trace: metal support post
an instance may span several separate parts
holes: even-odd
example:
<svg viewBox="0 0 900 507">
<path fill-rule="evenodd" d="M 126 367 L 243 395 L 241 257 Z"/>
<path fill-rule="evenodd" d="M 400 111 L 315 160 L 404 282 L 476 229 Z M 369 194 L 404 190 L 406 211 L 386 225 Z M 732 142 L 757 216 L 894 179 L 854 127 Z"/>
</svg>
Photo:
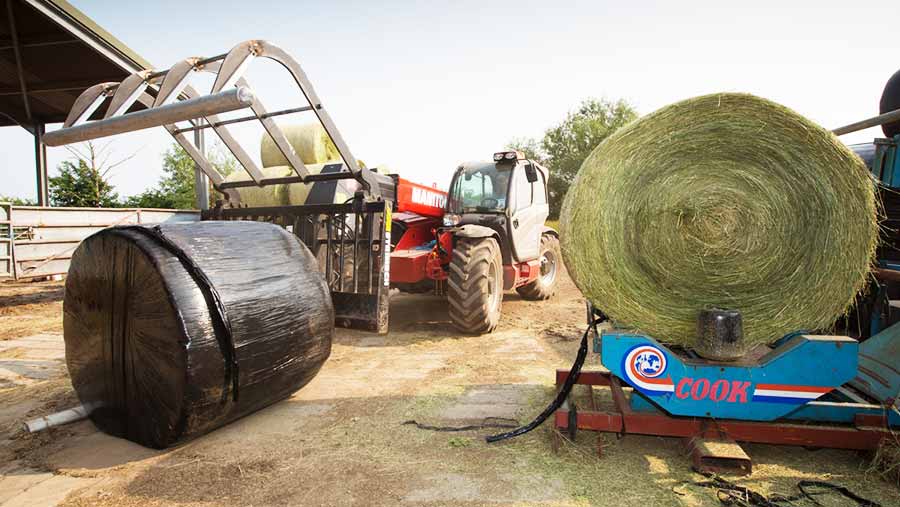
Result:
<svg viewBox="0 0 900 507">
<path fill-rule="evenodd" d="M 38 206 L 49 206 L 48 176 L 47 165 L 46 147 L 43 142 L 45 130 L 45 124 L 39 123 L 34 126 L 35 156 L 36 184 L 37 202 Z"/>
<path fill-rule="evenodd" d="M 195 161 L 194 169 L 195 175 L 194 181 L 195 195 L 195 204 L 198 210 L 209 210 L 209 178 Z M 206 152 L 205 147 L 205 134 L 203 129 L 194 130 L 194 143 L 198 151 L 205 156 Z"/>
</svg>

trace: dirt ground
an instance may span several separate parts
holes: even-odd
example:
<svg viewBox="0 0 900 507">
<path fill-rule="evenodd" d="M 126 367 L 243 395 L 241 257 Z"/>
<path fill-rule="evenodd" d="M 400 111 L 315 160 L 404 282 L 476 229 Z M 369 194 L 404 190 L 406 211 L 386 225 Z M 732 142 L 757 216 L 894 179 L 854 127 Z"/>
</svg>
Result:
<svg viewBox="0 0 900 507">
<path fill-rule="evenodd" d="M 132 506 L 301 505 L 408 505 L 719 506 L 715 491 L 691 484 L 704 478 L 690 471 L 688 454 L 679 439 L 601 436 L 602 458 L 597 455 L 598 437 L 585 432 L 553 452 L 554 434 L 548 425 L 517 439 L 493 445 L 482 440 L 496 428 L 453 433 L 424 430 L 403 422 L 411 420 L 433 425 L 461 425 L 499 416 L 527 422 L 552 399 L 554 370 L 571 364 L 585 323 L 581 296 L 568 278 L 563 279 L 560 294 L 548 302 L 527 302 L 510 292 L 504 297 L 502 322 L 495 333 L 480 337 L 461 336 L 452 330 L 441 298 L 400 294 L 392 299 L 391 330 L 387 336 L 338 329 L 332 355 L 317 378 L 291 398 L 172 450 L 154 451 L 98 432 L 88 420 L 30 436 L 20 429 L 24 420 L 77 404 L 65 373 L 61 323 L 62 283 L 0 284 L 0 505 Z M 900 506 L 900 490 L 870 470 L 870 458 L 853 452 L 754 445 L 745 447 L 755 462 L 753 476 L 734 480 L 764 494 L 795 494 L 797 480 L 818 479 L 840 484 L 885 506 Z M 848 505 L 844 499 L 819 496 L 820 505 Z M 597 357 L 590 357 L 589 366 L 598 367 Z"/>
<path fill-rule="evenodd" d="M 0 340 L 20 337 L 43 333 L 62 334 L 62 304 L 64 293 L 64 281 L 50 281 L 49 282 L 17 283 L 0 283 Z"/>
</svg>

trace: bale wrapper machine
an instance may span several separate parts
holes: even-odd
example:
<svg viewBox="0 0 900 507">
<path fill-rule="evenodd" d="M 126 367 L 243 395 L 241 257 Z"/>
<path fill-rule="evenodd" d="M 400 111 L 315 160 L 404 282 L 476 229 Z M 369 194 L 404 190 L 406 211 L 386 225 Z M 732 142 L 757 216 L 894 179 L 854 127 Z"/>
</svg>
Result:
<svg viewBox="0 0 900 507">
<path fill-rule="evenodd" d="M 851 147 L 870 169 L 883 203 L 885 218 L 874 276 L 867 294 L 859 296 L 856 306 L 836 324 L 837 335 L 797 331 L 740 354 L 741 324 L 739 311 L 711 310 L 699 313 L 697 343 L 693 349 L 663 345 L 664 337 L 653 337 L 619 328 L 598 329 L 598 324 L 608 319 L 601 311 L 588 304 L 587 313 L 589 328 L 578 359 L 585 357 L 588 345 L 599 355 L 603 370 L 582 371 L 578 360 L 573 370 L 557 370 L 556 383 L 562 392 L 576 384 L 588 387 L 585 396 L 570 393 L 555 414 L 556 438 L 574 439 L 578 430 L 684 438 L 696 469 L 707 472 L 727 471 L 750 474 L 753 462 L 737 442 L 761 443 L 862 450 L 874 450 L 900 428 L 900 251 L 898 247 L 900 207 L 900 71 L 886 87 L 880 115 L 833 131 L 837 136 L 881 125 L 887 137 Z"/>
<path fill-rule="evenodd" d="M 293 231 L 317 258 L 332 295 L 336 325 L 385 333 L 388 328 L 389 291 L 394 288 L 410 292 L 434 292 L 448 295 L 451 321 L 462 331 L 479 334 L 492 331 L 498 322 L 503 290 L 517 289 L 526 299 L 546 299 L 555 292 L 558 257 L 557 233 L 543 224 L 549 212 L 547 186 L 549 170 L 515 152 L 500 152 L 487 162 L 464 164 L 455 170 L 451 193 L 363 167 L 351 152 L 298 62 L 281 48 L 266 41 L 252 40 L 239 43 L 226 53 L 208 58 L 189 58 L 164 71 L 147 70 L 133 74 L 120 83 L 100 83 L 85 90 L 76 101 L 62 129 L 46 134 L 44 143 L 56 146 L 160 126 L 168 131 L 225 198 L 201 214 L 203 220 L 255 220 L 275 223 Z M 280 63 L 307 102 L 299 106 L 270 112 L 251 88 L 244 75 L 249 65 L 260 57 Z M 311 171 L 285 131 L 274 120 L 280 116 L 311 111 L 341 158 Z M 228 127 L 244 122 L 259 122 L 291 172 L 275 176 L 261 168 L 236 139 Z M 302 202 L 279 205 L 242 204 L 241 190 L 307 185 Z M 205 155 L 202 133 L 211 130 L 250 179 L 234 179 L 220 173 Z M 209 73 L 215 78 L 209 93 L 201 94 L 190 82 L 197 73 Z M 223 117 L 232 111 L 245 116 Z"/>
</svg>

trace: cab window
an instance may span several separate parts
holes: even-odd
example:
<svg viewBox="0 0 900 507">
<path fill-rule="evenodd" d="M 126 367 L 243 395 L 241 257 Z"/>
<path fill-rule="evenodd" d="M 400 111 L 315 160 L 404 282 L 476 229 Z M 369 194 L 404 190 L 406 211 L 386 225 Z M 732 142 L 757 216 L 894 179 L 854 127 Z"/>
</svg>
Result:
<svg viewBox="0 0 900 507">
<path fill-rule="evenodd" d="M 449 196 L 450 202 L 449 210 L 455 213 L 478 212 L 501 212 L 507 208 L 506 197 L 510 170 L 508 165 L 500 166 L 492 164 L 484 166 L 468 168 L 457 175 Z"/>
<path fill-rule="evenodd" d="M 524 168 L 520 167 L 514 172 L 513 188 L 515 199 L 514 209 L 517 210 L 529 207 L 532 204 L 533 198 L 534 185 L 528 181 Z"/>
</svg>

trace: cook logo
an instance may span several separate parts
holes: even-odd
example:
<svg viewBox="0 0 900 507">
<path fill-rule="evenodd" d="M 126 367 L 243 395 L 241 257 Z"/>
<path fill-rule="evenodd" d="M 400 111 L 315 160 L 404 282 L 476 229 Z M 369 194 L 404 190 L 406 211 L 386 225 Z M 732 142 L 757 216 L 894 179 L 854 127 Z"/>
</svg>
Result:
<svg viewBox="0 0 900 507">
<path fill-rule="evenodd" d="M 654 378 L 658 377 L 664 373 L 666 369 L 666 358 L 662 351 L 655 347 L 647 346 L 640 349 L 633 357 L 633 361 L 634 371 L 644 378 Z"/>
<path fill-rule="evenodd" d="M 662 350 L 652 345 L 639 345 L 628 351 L 622 364 L 626 379 L 631 385 L 645 394 L 653 396 L 668 394 L 674 392 L 674 384 L 670 376 L 664 376 L 667 369 L 667 361 L 666 356 Z"/>
</svg>

